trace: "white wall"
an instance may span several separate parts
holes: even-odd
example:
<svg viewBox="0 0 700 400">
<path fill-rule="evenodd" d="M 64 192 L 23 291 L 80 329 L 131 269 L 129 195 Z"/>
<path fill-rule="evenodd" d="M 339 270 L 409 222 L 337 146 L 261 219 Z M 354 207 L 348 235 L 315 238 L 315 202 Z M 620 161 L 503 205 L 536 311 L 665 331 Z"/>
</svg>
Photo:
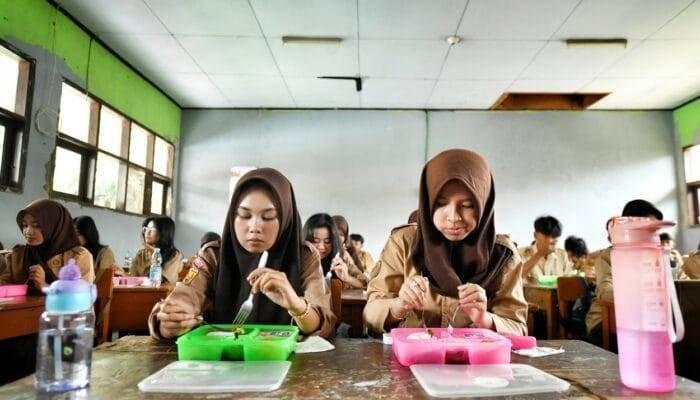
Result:
<svg viewBox="0 0 700 400">
<path fill-rule="evenodd" d="M 574 234 L 584 237 L 592 250 L 605 246 L 604 222 L 612 215 L 619 214 L 626 201 L 639 197 L 655 202 L 669 219 L 676 220 L 678 214 L 672 121 L 670 112 L 513 112 L 469 111 L 444 112 L 344 110 L 185 110 L 183 114 L 177 215 L 179 247 L 189 252 L 196 248 L 199 236 L 207 230 L 221 231 L 227 208 L 228 171 L 231 166 L 270 166 L 281 170 L 293 183 L 303 220 L 315 212 L 342 213 L 348 218 L 352 232 L 362 233 L 367 241 L 366 246 L 377 257 L 392 227 L 403 223 L 417 204 L 418 183 L 425 156 L 431 157 L 445 148 L 466 147 L 481 153 L 490 163 L 494 172 L 497 197 L 496 220 L 498 232 L 508 233 L 520 244 L 530 243 L 532 236 L 532 223 L 535 217 L 549 212 L 564 223 L 564 235 Z"/>
</svg>

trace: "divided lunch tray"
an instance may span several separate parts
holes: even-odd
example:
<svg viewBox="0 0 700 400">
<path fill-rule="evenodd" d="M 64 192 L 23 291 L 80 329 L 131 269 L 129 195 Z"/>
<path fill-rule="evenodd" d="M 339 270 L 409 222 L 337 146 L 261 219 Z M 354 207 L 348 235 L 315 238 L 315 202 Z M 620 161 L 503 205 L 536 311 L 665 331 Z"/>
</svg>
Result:
<svg viewBox="0 0 700 400">
<path fill-rule="evenodd" d="M 502 336 L 490 330 L 473 328 L 454 328 L 452 335 L 449 335 L 446 328 L 427 328 L 432 337 L 427 335 L 424 328 L 396 328 L 391 331 L 394 355 L 401 365 L 406 366 L 417 364 L 510 364 L 511 342 Z"/>
<path fill-rule="evenodd" d="M 289 325 L 240 325 L 244 333 L 235 335 L 232 330 L 233 325 L 227 324 L 216 325 L 216 327 L 227 331 L 220 331 L 209 325 L 203 325 L 177 339 L 178 355 L 178 360 L 197 360 L 258 361 L 287 360 L 291 353 L 295 351 L 299 331 L 298 327 Z"/>
</svg>

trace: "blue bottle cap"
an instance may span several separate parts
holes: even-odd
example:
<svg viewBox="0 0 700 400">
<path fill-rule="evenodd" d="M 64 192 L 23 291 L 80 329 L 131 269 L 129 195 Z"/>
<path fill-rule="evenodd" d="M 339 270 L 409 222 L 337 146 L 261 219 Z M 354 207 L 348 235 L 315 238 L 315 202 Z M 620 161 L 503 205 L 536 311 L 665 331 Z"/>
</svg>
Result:
<svg viewBox="0 0 700 400">
<path fill-rule="evenodd" d="M 82 280 L 80 270 L 76 264 L 74 259 L 70 259 L 67 265 L 61 268 L 59 272 L 59 280 L 54 281 L 49 287 L 43 290 L 47 296 L 45 306 L 46 311 L 57 313 L 70 313 L 86 311 L 90 309 L 96 297 L 96 289 L 95 285 Z"/>
</svg>

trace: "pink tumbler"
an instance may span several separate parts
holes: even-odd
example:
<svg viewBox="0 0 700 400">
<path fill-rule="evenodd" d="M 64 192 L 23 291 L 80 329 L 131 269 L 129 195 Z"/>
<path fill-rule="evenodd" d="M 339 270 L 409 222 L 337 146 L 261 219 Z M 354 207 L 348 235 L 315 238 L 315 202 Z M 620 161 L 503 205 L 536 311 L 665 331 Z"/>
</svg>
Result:
<svg viewBox="0 0 700 400">
<path fill-rule="evenodd" d="M 638 217 L 615 217 L 609 229 L 613 246 L 611 256 L 615 311 L 619 357 L 619 366 L 622 383 L 631 388 L 651 392 L 667 392 L 675 389 L 675 372 L 672 343 L 682 340 L 684 327 L 671 274 L 669 257 L 660 244 L 658 230 L 675 224 L 671 222 Z"/>
</svg>

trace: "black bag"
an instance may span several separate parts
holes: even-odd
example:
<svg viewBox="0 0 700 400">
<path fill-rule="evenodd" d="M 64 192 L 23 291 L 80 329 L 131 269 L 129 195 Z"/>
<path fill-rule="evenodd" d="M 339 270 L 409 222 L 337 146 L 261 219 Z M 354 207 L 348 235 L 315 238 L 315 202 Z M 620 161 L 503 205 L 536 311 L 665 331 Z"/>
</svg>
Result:
<svg viewBox="0 0 700 400">
<path fill-rule="evenodd" d="M 570 307 L 569 318 L 567 319 L 562 319 L 561 323 L 566 329 L 576 337 L 586 337 L 587 333 L 585 320 L 595 294 L 596 285 L 593 283 L 589 284 L 584 277 L 579 277 L 579 281 L 584 289 L 584 294 L 575 301 Z"/>
</svg>

